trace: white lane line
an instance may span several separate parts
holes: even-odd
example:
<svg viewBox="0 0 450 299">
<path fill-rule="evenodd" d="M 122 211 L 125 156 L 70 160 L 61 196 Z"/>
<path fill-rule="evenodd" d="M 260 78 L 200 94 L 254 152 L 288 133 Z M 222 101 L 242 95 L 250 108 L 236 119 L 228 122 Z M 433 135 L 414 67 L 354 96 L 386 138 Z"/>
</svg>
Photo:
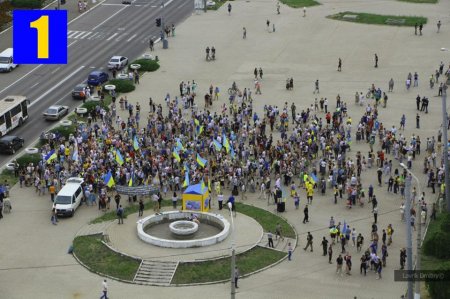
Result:
<svg viewBox="0 0 450 299">
<path fill-rule="evenodd" d="M 72 93 L 70 92 L 65 95 L 59 100 L 54 104 L 58 104 L 66 98 L 66 96 L 70 95 Z"/>
<path fill-rule="evenodd" d="M 60 68 L 61 67 L 57 67 L 56 69 L 51 72 L 51 74 L 53 74 L 57 72 Z"/>
<path fill-rule="evenodd" d="M 128 7 L 128 5 L 127 5 L 123 7 L 115 13 L 113 14 L 109 17 L 97 25 L 93 28 L 91 29 L 94 30 L 95 30 L 102 25 L 108 21 L 112 18 L 114 17 L 122 11 Z"/>
<path fill-rule="evenodd" d="M 7 86 L 3 89 L 0 92 L 1 93 L 23 79 L 36 70 L 42 66 L 42 64 L 38 65 L 38 66 L 34 68 L 23 76 L 11 84 Z"/>
<path fill-rule="evenodd" d="M 90 35 L 91 34 L 93 33 L 91 32 L 86 32 L 86 33 L 79 37 L 79 39 L 83 39 Z"/>
<path fill-rule="evenodd" d="M 174 1 L 175 0 L 169 0 L 168 2 L 164 3 L 163 4 L 164 7 L 168 5 Z"/>
<path fill-rule="evenodd" d="M 154 8 L 158 7 L 159 6 L 153 5 L 149 7 Z"/>
<path fill-rule="evenodd" d="M 67 46 L 69 47 L 78 41 L 76 40 L 74 41 Z"/>
<path fill-rule="evenodd" d="M 57 84 L 52 87 L 39 97 L 36 100 L 32 101 L 29 107 L 31 107 L 37 103 L 42 99 L 52 92 L 61 85 L 68 80 L 85 67 L 86 66 L 81 66 L 73 72 L 67 76 Z"/>
<path fill-rule="evenodd" d="M 108 41 L 112 39 L 117 35 L 118 35 L 118 33 L 114 33 L 114 34 L 110 36 L 110 37 L 106 39 Z"/>
<path fill-rule="evenodd" d="M 68 34 L 68 38 L 71 38 L 79 33 L 81 31 L 70 31 L 69 29 Z"/>
<path fill-rule="evenodd" d="M 125 4 L 121 4 L 107 3 L 103 3 L 102 6 L 125 6 Z"/>
<path fill-rule="evenodd" d="M 88 40 L 90 40 L 94 37 L 99 34 L 99 32 L 95 32 L 94 34 L 89 37 L 88 36 Z"/>
<path fill-rule="evenodd" d="M 29 88 L 32 88 L 40 84 L 40 82 L 38 82 L 36 83 Z"/>
<path fill-rule="evenodd" d="M 77 39 L 78 38 L 86 33 L 86 31 L 81 31 L 77 34 L 72 36 L 73 39 Z"/>
<path fill-rule="evenodd" d="M 137 34 L 135 34 L 128 39 L 127 38 L 127 42 L 129 42 L 137 36 Z"/>
</svg>

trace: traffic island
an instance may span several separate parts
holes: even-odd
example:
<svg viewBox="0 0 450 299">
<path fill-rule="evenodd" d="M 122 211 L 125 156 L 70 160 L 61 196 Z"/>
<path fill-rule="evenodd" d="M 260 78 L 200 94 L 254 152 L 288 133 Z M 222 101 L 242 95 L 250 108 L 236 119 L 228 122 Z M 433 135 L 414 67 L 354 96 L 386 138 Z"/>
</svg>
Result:
<svg viewBox="0 0 450 299">
<path fill-rule="evenodd" d="M 428 19 L 424 17 L 414 16 L 401 16 L 387 15 L 383 15 L 345 11 L 335 14 L 327 16 L 327 18 L 343 21 L 367 24 L 381 25 L 400 26 L 414 27 L 418 24 L 426 24 Z"/>
</svg>

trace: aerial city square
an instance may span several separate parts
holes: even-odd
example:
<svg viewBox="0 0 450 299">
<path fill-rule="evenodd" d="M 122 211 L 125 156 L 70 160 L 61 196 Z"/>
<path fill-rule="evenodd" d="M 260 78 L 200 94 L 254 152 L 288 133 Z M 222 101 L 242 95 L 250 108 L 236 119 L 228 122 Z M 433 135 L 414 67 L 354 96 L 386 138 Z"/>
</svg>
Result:
<svg viewBox="0 0 450 299">
<path fill-rule="evenodd" d="M 284 298 L 450 299 L 450 195 L 446 187 L 449 178 L 446 93 L 450 78 L 450 2 L 442 0 L 323 0 L 219 1 L 203 0 L 2 0 L 0 10 L 0 299 L 162 298 Z M 27 29 L 22 33 L 18 18 L 29 11 L 43 16 L 25 22 Z M 63 51 L 53 49 L 54 33 L 63 30 Z M 52 29 L 55 15 L 67 17 L 58 30 Z M 23 63 L 24 54 L 42 59 Z"/>
</svg>

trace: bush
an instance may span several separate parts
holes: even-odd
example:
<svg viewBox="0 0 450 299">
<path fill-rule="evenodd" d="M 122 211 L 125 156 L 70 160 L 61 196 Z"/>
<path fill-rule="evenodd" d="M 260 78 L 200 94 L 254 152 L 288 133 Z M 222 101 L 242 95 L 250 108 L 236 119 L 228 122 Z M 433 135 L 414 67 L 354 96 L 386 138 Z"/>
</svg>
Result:
<svg viewBox="0 0 450 299">
<path fill-rule="evenodd" d="M 4 2 L 0 2 L 0 28 L 8 24 L 12 21 L 12 18 L 10 14 L 12 9 L 10 2 L 6 1 Z"/>
<path fill-rule="evenodd" d="M 132 91 L 136 89 L 135 88 L 133 81 L 129 80 L 112 79 L 114 80 L 110 80 L 107 84 L 111 84 L 116 86 L 116 87 L 115 91 L 119 93 L 127 93 Z"/>
<path fill-rule="evenodd" d="M 446 281 L 426 281 L 426 284 L 429 295 L 434 299 L 446 299 L 450 298 L 450 284 Z M 438 273 L 444 272 L 448 273 L 450 270 L 450 262 L 444 262 L 439 265 L 434 271 L 435 272 L 440 272 Z"/>
<path fill-rule="evenodd" d="M 55 133 L 59 138 L 59 136 L 63 136 L 67 139 L 66 140 L 69 138 L 70 134 L 75 134 L 76 130 L 75 126 L 73 125 L 69 126 L 59 126 L 51 130 L 50 131 L 50 132 Z"/>
<path fill-rule="evenodd" d="M 86 108 L 88 112 L 89 113 L 95 110 L 97 106 L 98 105 L 99 105 L 107 111 L 109 111 L 109 108 L 105 102 L 99 101 L 88 101 L 82 105 L 82 108 Z"/>
<path fill-rule="evenodd" d="M 141 65 L 141 69 L 140 67 L 139 71 L 149 72 L 153 72 L 159 69 L 160 66 L 158 62 L 154 60 L 146 59 L 139 59 L 134 61 L 130 64 L 139 64 Z M 131 71 L 132 70 L 130 67 L 129 65 L 129 67 Z"/>
<path fill-rule="evenodd" d="M 25 154 L 18 158 L 17 157 L 17 162 L 19 165 L 19 167 L 25 167 L 31 163 L 32 163 L 35 165 L 37 165 L 42 159 L 42 155 L 39 153 L 35 153 L 37 154 Z"/>
<path fill-rule="evenodd" d="M 42 6 L 42 1 L 38 0 L 12 0 L 11 3 L 13 7 L 18 8 L 41 8 Z"/>
<path fill-rule="evenodd" d="M 448 250 L 450 247 L 450 233 L 442 231 L 435 231 L 429 236 L 423 244 L 423 252 L 427 255 L 435 257 L 441 259 L 450 259 L 450 250 Z"/>
<path fill-rule="evenodd" d="M 441 231 L 446 232 L 450 234 L 450 213 L 443 213 L 439 216 L 443 218 L 441 220 L 440 218 L 441 225 L 440 227 Z"/>
</svg>

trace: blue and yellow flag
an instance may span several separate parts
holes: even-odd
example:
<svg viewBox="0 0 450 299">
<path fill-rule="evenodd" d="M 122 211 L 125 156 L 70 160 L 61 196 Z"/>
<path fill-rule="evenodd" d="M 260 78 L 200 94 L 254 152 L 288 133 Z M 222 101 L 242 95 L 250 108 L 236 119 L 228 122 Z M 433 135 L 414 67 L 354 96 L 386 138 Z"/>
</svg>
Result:
<svg viewBox="0 0 450 299">
<path fill-rule="evenodd" d="M 116 150 L 115 155 L 115 159 L 118 164 L 122 166 L 124 163 L 123 157 L 122 156 L 119 150 Z"/>
<path fill-rule="evenodd" d="M 109 187 L 111 187 L 115 185 L 115 183 L 113 177 L 110 170 L 109 172 L 108 170 L 108 172 L 105 177 L 104 183 Z"/>
<path fill-rule="evenodd" d="M 198 135 L 201 135 L 202 131 L 203 133 L 204 127 L 202 126 L 197 126 L 196 129 Z"/>
<path fill-rule="evenodd" d="M 57 155 L 54 149 L 52 149 L 44 158 L 46 162 L 46 163 L 50 163 L 57 158 Z"/>
<path fill-rule="evenodd" d="M 211 186 L 211 181 L 209 177 L 208 178 L 208 191 L 211 192 L 212 191 Z"/>
<path fill-rule="evenodd" d="M 203 179 L 202 178 L 201 185 L 201 190 L 204 191 L 202 190 L 206 187 Z"/>
<path fill-rule="evenodd" d="M 184 180 L 182 188 L 183 187 L 188 187 L 190 184 L 189 177 L 189 173 L 187 170 L 185 173 L 185 180 Z"/>
<path fill-rule="evenodd" d="M 197 159 L 196 157 L 197 162 L 199 165 L 200 166 L 203 168 L 204 168 L 208 161 L 205 159 L 203 159 L 197 152 Z"/>
<path fill-rule="evenodd" d="M 180 151 L 180 150 L 182 151 L 186 150 L 185 149 L 183 145 L 179 139 L 177 139 L 177 150 Z"/>
<path fill-rule="evenodd" d="M 230 151 L 230 145 L 228 140 L 225 134 L 223 134 L 223 145 L 226 149 L 227 153 L 231 152 Z"/>
<path fill-rule="evenodd" d="M 139 143 L 137 139 L 137 137 L 135 134 L 133 141 L 133 147 L 136 152 L 140 147 L 139 148 Z"/>
<path fill-rule="evenodd" d="M 216 140 L 213 141 L 216 151 L 221 151 L 222 147 L 222 145 Z"/>
<path fill-rule="evenodd" d="M 130 179 L 128 185 L 130 187 L 134 186 L 133 185 L 133 181 L 132 176 L 130 176 Z"/>
<path fill-rule="evenodd" d="M 177 148 L 174 148 L 173 152 L 172 154 L 175 159 L 179 162 L 181 161 L 181 159 L 177 150 Z"/>
<path fill-rule="evenodd" d="M 232 159 L 236 158 L 235 157 L 235 153 L 233 147 L 230 147 L 230 154 Z"/>
</svg>

